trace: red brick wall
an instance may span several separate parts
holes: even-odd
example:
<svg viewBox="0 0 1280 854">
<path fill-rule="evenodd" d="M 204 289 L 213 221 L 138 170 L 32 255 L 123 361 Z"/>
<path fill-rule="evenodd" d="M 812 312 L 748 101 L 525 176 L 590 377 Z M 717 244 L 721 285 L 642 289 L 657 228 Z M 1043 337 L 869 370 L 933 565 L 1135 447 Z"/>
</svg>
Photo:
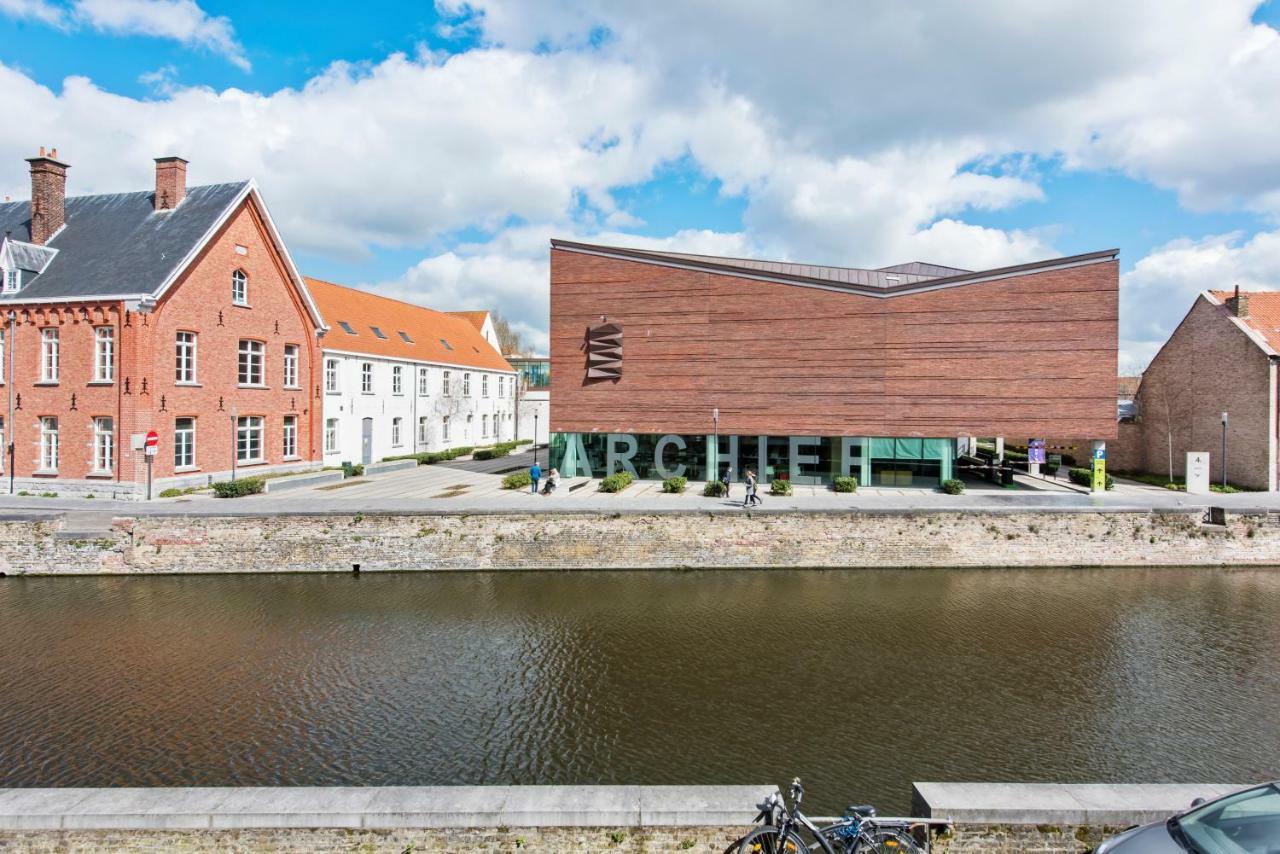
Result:
<svg viewBox="0 0 1280 854">
<path fill-rule="evenodd" d="M 712 407 L 719 407 L 721 433 L 754 434 L 913 436 L 1002 435 L 1013 437 L 1070 435 L 1109 439 L 1116 436 L 1115 393 L 1117 357 L 1118 263 L 1109 262 L 885 299 L 551 250 L 552 427 L 553 431 L 710 432 Z M 603 314 L 624 328 L 623 375 L 618 382 L 585 383 L 584 331 Z"/>
</svg>

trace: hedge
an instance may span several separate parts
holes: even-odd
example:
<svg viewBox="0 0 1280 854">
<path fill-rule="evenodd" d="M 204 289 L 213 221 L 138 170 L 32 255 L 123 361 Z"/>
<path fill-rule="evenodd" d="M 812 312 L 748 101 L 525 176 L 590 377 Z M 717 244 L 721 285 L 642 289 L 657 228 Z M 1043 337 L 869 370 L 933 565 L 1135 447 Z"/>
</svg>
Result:
<svg viewBox="0 0 1280 854">
<path fill-rule="evenodd" d="M 686 490 L 687 484 L 687 478 L 682 476 L 674 476 L 664 479 L 662 486 L 663 492 L 677 494 L 682 493 Z"/>
<path fill-rule="evenodd" d="M 726 488 L 723 482 L 717 481 L 708 481 L 704 487 L 702 494 L 707 497 L 723 497 L 726 493 Z"/>
<path fill-rule="evenodd" d="M 857 491 L 858 482 L 857 478 L 850 476 L 836 476 L 833 481 L 833 485 L 834 491 L 842 493 L 853 493 Z"/>
<path fill-rule="evenodd" d="M 955 478 L 942 481 L 941 488 L 945 493 L 952 495 L 957 495 L 962 494 L 965 490 L 965 485 L 963 481 Z"/>
<path fill-rule="evenodd" d="M 1075 484 L 1092 488 L 1093 476 L 1091 469 L 1079 468 L 1073 468 L 1068 471 L 1068 478 Z M 1107 473 L 1105 477 L 1105 489 L 1110 490 L 1114 488 L 1114 480 L 1111 474 Z"/>
<path fill-rule="evenodd" d="M 517 443 L 513 442 L 503 442 L 495 445 L 489 448 L 481 448 L 474 451 L 472 455 L 474 460 L 486 460 L 500 458 L 507 456 L 517 447 Z"/>
<path fill-rule="evenodd" d="M 792 483 L 788 480 L 772 480 L 770 486 L 770 494 L 777 496 L 790 496 L 793 492 Z"/>
<path fill-rule="evenodd" d="M 230 481 L 213 482 L 210 486 L 219 498 L 231 498 L 254 494 L 263 493 L 265 483 L 264 479 L 257 477 L 251 477 Z"/>
<path fill-rule="evenodd" d="M 502 483 L 502 488 L 507 490 L 518 489 L 530 486 L 532 482 L 531 477 L 528 471 L 521 471 L 509 475 L 503 478 Z"/>
<path fill-rule="evenodd" d="M 609 493 L 616 493 L 621 491 L 631 484 L 634 478 L 628 471 L 619 471 L 601 480 L 599 487 L 599 491 Z"/>
</svg>

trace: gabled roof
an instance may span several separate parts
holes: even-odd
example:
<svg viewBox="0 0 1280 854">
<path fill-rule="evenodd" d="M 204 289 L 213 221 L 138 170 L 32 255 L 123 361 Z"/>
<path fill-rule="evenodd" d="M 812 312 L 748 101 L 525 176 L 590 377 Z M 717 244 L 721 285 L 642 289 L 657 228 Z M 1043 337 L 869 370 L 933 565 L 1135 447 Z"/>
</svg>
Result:
<svg viewBox="0 0 1280 854">
<path fill-rule="evenodd" d="M 323 349 L 447 365 L 514 373 L 514 369 L 484 337 L 471 319 L 459 313 L 447 313 L 318 279 L 306 278 L 307 285 L 330 329 L 322 341 Z M 380 338 L 374 331 L 375 326 L 386 338 Z M 347 332 L 343 324 L 351 328 L 352 332 Z"/>
<path fill-rule="evenodd" d="M 447 313 L 453 316 L 461 317 L 471 323 L 478 331 L 483 331 L 485 321 L 489 318 L 489 311 L 454 311 Z"/>
<path fill-rule="evenodd" d="M 1115 260 L 1120 250 L 1114 249 L 976 272 L 918 262 L 877 269 L 829 266 L 713 256 L 607 246 L 552 239 L 551 248 L 561 250 L 754 279 L 884 297 L 988 281 L 1031 272 L 1065 268 Z"/>
<path fill-rule="evenodd" d="M 1248 314 L 1244 317 L 1238 317 L 1230 311 L 1226 302 L 1236 295 L 1234 291 L 1211 290 L 1204 292 L 1212 297 L 1211 301 L 1218 305 L 1222 311 L 1265 343 L 1264 349 L 1270 348 L 1268 355 L 1275 355 L 1280 352 L 1280 291 L 1241 291 L 1240 296 L 1248 298 Z"/>
</svg>

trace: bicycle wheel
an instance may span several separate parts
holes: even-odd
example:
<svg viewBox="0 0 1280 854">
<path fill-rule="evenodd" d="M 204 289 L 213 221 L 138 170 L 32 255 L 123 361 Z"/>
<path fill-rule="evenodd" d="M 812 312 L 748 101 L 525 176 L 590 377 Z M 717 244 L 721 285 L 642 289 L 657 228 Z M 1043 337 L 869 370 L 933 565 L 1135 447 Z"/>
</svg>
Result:
<svg viewBox="0 0 1280 854">
<path fill-rule="evenodd" d="M 787 833 L 785 839 L 781 838 L 779 829 L 771 826 L 764 826 L 753 831 L 740 841 L 738 847 L 738 854 L 805 854 L 808 850 L 799 836 L 793 830 Z"/>
<path fill-rule="evenodd" d="M 921 850 L 912 837 L 906 833 L 891 829 L 874 828 L 863 832 L 850 850 L 851 854 L 921 854 Z"/>
</svg>

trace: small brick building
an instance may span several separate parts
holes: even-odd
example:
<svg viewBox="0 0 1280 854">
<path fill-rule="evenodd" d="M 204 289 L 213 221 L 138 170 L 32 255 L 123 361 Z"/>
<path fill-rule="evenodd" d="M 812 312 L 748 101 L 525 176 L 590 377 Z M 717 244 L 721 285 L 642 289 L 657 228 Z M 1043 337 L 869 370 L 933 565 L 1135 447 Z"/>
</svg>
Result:
<svg viewBox="0 0 1280 854">
<path fill-rule="evenodd" d="M 0 323 L 0 412 L 6 489 L 126 497 L 144 494 L 146 457 L 132 445 L 149 430 L 158 432 L 159 447 L 153 463 L 153 487 L 197 485 L 228 477 L 234 464 L 241 475 L 308 466 L 320 459 L 319 341 L 324 324 L 252 181 L 187 188 L 185 160 L 174 157 L 156 159 L 156 187 L 140 192 L 72 197 L 65 196 L 68 165 L 44 150 L 31 163 L 32 200 L 0 204 Z"/>
<path fill-rule="evenodd" d="M 1207 291 L 1202 292 L 1144 373 L 1137 392 L 1134 420 L 1121 424 L 1118 445 L 1130 468 L 1152 473 L 1183 479 L 1186 452 L 1209 452 L 1211 481 L 1222 481 L 1222 412 L 1228 413 L 1227 437 L 1227 478 L 1230 483 L 1256 489 L 1277 489 L 1277 364 L 1280 359 L 1280 292 Z"/>
</svg>

